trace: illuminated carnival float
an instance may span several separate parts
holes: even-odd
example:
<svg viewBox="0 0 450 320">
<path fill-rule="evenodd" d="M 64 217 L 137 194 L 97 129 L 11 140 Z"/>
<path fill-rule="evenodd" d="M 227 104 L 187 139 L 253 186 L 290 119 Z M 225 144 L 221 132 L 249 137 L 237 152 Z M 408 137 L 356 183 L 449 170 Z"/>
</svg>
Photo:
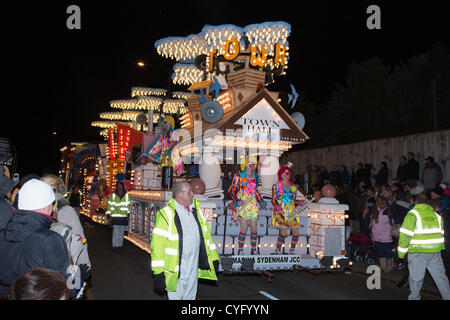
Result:
<svg viewBox="0 0 450 320">
<path fill-rule="evenodd" d="M 99 195 L 102 195 L 103 188 L 102 188 L 106 171 L 105 154 L 106 143 L 80 142 L 72 142 L 60 149 L 61 155 L 61 166 L 59 171 L 59 175 L 64 182 L 66 187 L 70 187 L 67 191 L 66 197 L 70 197 L 73 192 L 78 192 L 81 195 L 80 199 L 82 208 L 81 213 L 95 220 L 96 218 L 96 209 L 101 207 Z M 75 191 L 74 186 L 79 186 L 78 190 Z"/>
<path fill-rule="evenodd" d="M 104 129 L 103 135 L 109 138 L 109 164 L 113 159 L 113 154 L 125 154 L 124 162 L 114 167 L 109 166 L 109 186 L 113 187 L 114 178 L 120 171 L 125 174 L 130 163 L 131 207 L 128 239 L 148 252 L 156 212 L 171 198 L 170 183 L 166 182 L 168 175 L 175 180 L 186 180 L 186 176 L 180 177 L 183 168 L 198 163 L 198 171 L 202 184 L 196 196 L 210 225 L 214 241 L 221 258 L 221 270 L 228 272 L 248 270 L 290 269 L 297 267 L 320 269 L 342 269 L 346 266 L 344 233 L 344 219 L 347 206 L 339 204 L 333 197 L 325 197 L 324 203 L 311 203 L 300 191 L 296 192 L 298 239 L 294 248 L 288 252 L 284 243 L 280 254 L 273 255 L 280 229 L 273 223 L 272 187 L 278 182 L 279 157 L 294 145 L 303 143 L 309 138 L 302 130 L 299 123 L 279 103 L 280 93 L 267 90 L 274 79 L 285 74 L 288 67 L 290 24 L 283 22 L 266 22 L 241 28 L 233 25 L 205 26 L 200 33 L 182 37 L 167 37 L 154 42 L 158 55 L 175 60 L 172 77 L 173 84 L 186 86 L 187 92 L 171 93 L 161 89 L 132 88 L 132 99 L 112 101 L 110 107 L 123 109 L 103 117 L 106 121 L 91 123 Z M 259 192 L 267 206 L 258 210 L 256 252 L 249 254 L 250 238 L 244 243 L 242 255 L 237 255 L 240 226 L 231 213 L 230 201 L 224 201 L 221 176 L 221 164 L 230 165 L 243 162 L 248 157 L 257 157 L 257 173 L 260 179 Z M 124 132 L 143 131 L 141 144 L 136 141 L 120 145 L 121 139 L 127 143 L 129 138 L 119 138 L 118 142 L 111 143 L 113 133 L 128 125 Z M 176 129 L 169 123 L 170 115 L 178 117 L 181 128 Z"/>
</svg>

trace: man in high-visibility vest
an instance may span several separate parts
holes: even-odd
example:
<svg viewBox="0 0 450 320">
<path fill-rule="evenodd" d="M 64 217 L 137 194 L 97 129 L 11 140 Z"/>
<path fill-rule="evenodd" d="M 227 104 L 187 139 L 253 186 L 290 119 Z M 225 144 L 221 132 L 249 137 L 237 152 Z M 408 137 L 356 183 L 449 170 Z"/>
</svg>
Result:
<svg viewBox="0 0 450 320">
<path fill-rule="evenodd" d="M 216 273 L 219 263 L 219 256 L 212 238 L 209 225 L 202 213 L 197 199 L 193 199 L 194 195 L 190 183 L 182 182 L 173 186 L 172 191 L 173 198 L 169 201 L 167 206 L 157 212 L 151 243 L 151 265 L 154 276 L 154 289 L 167 292 L 169 300 L 195 300 L 197 292 L 198 278 L 213 280 L 218 280 Z"/>
<path fill-rule="evenodd" d="M 112 219 L 113 230 L 112 243 L 112 248 L 123 247 L 123 242 L 124 234 L 128 229 L 128 217 L 130 209 L 130 203 L 129 196 L 126 190 L 124 183 L 119 180 L 116 185 L 116 191 L 109 198 L 107 208 L 106 215 L 110 215 Z"/>
<path fill-rule="evenodd" d="M 419 194 L 416 198 L 414 206 L 406 215 L 400 230 L 398 249 L 398 255 L 402 260 L 408 252 L 409 284 L 411 293 L 408 297 L 409 300 L 416 300 L 420 299 L 420 292 L 425 274 L 426 270 L 428 270 L 436 284 L 444 300 L 450 300 L 450 289 L 443 262 L 440 252 L 445 249 L 444 240 L 444 231 L 442 218 L 436 213 L 430 205 L 426 204 L 427 198 L 426 194 Z"/>
</svg>

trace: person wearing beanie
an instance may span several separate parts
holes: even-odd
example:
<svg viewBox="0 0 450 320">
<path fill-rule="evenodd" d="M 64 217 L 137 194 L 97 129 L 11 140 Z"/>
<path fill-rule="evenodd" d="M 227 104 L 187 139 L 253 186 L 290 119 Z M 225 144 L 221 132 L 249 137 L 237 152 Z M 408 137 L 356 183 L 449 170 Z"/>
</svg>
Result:
<svg viewBox="0 0 450 320">
<path fill-rule="evenodd" d="M 398 190 L 401 192 L 404 192 L 404 190 L 403 186 L 399 183 L 394 183 L 391 185 L 391 189 L 393 193 L 394 192 Z"/>
<path fill-rule="evenodd" d="M 65 241 L 59 234 L 50 230 L 49 228 L 53 220 L 52 215 L 55 198 L 55 194 L 48 184 L 37 179 L 31 179 L 24 184 L 19 192 L 18 210 L 14 212 L 13 216 L 5 228 L 0 231 L 0 250 L 1 254 L 0 263 L 0 295 L 7 289 L 23 274 L 33 268 L 45 268 L 59 272 L 67 279 L 68 277 L 69 256 Z"/>
<path fill-rule="evenodd" d="M 438 199 L 442 204 L 442 209 L 447 210 L 445 209 L 450 209 L 450 198 L 444 194 L 444 190 L 442 187 L 438 186 L 437 186 L 433 188 L 430 194 L 431 198 L 434 199 Z"/>
</svg>

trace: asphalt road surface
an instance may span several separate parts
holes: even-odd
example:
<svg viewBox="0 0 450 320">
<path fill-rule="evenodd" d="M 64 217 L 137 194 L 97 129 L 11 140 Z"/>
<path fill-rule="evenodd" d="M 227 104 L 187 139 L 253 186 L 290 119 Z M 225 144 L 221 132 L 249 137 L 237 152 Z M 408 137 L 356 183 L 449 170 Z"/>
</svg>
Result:
<svg viewBox="0 0 450 320">
<path fill-rule="evenodd" d="M 224 275 L 220 273 L 218 283 L 200 280 L 198 290 L 197 300 L 290 300 L 406 300 L 409 293 L 409 288 L 397 288 L 393 282 L 381 281 L 381 288 L 369 290 L 366 283 L 369 275 L 354 272 L 335 274 L 313 274 L 308 272 L 286 271 L 273 272 L 275 276 L 271 279 L 264 275 Z M 150 262 L 150 255 L 124 239 L 124 247 L 113 250 L 111 246 L 112 227 L 90 223 L 83 226 L 88 242 L 88 248 L 92 266 L 91 289 L 87 299 L 102 300 L 167 300 L 166 296 L 154 292 Z M 422 299 L 437 299 L 437 297 L 423 294 Z"/>
</svg>

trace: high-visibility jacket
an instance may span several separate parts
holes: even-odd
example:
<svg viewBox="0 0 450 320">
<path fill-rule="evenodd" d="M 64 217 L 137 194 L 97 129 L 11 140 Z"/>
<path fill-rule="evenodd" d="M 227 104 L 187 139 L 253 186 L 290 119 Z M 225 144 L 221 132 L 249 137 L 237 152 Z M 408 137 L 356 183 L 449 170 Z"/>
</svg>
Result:
<svg viewBox="0 0 450 320">
<path fill-rule="evenodd" d="M 445 249 L 444 238 L 444 227 L 442 219 L 428 204 L 417 204 L 406 215 L 400 230 L 398 249 L 398 254 L 399 258 L 403 258 L 408 253 L 437 253 Z"/>
<path fill-rule="evenodd" d="M 128 217 L 129 212 L 130 208 L 130 202 L 128 193 L 126 193 L 124 197 L 120 198 L 119 196 L 114 193 L 109 197 L 106 214 L 111 216 L 112 217 L 117 217 L 119 218 Z"/>
<path fill-rule="evenodd" d="M 166 287 L 166 291 L 173 292 L 177 290 L 177 285 L 179 277 L 181 273 L 180 269 L 182 248 L 182 233 L 181 222 L 175 209 L 176 205 L 175 200 L 171 199 L 168 203 L 168 205 L 157 212 L 151 243 L 151 266 L 154 274 L 160 274 L 164 271 Z M 217 280 L 217 276 L 214 268 L 213 261 L 220 259 L 211 235 L 209 224 L 204 217 L 199 206 L 198 200 L 194 198 L 194 206 L 193 213 L 198 225 L 200 231 L 200 246 L 199 259 L 198 278 L 213 280 Z"/>
</svg>

